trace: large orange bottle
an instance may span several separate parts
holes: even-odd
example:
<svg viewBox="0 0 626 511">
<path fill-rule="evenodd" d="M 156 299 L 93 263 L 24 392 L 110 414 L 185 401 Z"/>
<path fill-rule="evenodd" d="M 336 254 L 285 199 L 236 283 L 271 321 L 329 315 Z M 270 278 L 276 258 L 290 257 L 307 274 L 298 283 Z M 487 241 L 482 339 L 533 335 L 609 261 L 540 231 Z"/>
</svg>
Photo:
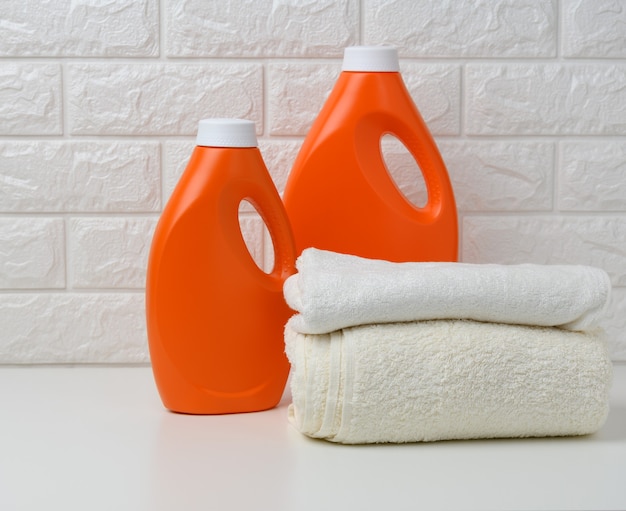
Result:
<svg viewBox="0 0 626 511">
<path fill-rule="evenodd" d="M 284 352 L 283 328 L 291 313 L 282 296 L 282 283 L 294 272 L 295 252 L 290 226 L 281 201 L 260 154 L 252 121 L 233 119 L 210 119 L 200 121 L 196 147 L 186 169 L 165 208 L 155 231 L 148 264 L 146 298 L 147 329 L 152 367 L 158 390 L 165 407 L 173 411 L 194 414 L 215 414 L 256 411 L 271 408 L 279 402 L 288 377 L 289 365 Z M 274 267 L 269 275 L 259 268 L 248 251 L 240 229 L 238 214 L 242 199 L 254 205 L 268 228 L 274 245 Z"/>
<path fill-rule="evenodd" d="M 295 238 L 298 254 L 307 246 L 391 261 L 457 261 L 458 233 L 456 207 L 452 188 L 443 160 L 429 131 L 402 80 L 396 48 L 385 46 L 359 46 L 345 48 L 342 73 L 306 138 L 286 184 L 284 201 Z M 389 174 L 381 155 L 380 140 L 386 134 L 390 134 L 402 141 L 421 168 L 428 193 L 428 203 L 419 209 L 406 199 Z"/>
</svg>

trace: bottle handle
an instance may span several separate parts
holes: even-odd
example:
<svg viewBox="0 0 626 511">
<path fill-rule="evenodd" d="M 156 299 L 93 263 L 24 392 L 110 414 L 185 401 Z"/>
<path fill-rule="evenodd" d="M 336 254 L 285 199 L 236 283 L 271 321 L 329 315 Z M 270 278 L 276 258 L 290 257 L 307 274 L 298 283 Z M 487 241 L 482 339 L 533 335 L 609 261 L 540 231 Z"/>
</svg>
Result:
<svg viewBox="0 0 626 511">
<path fill-rule="evenodd" d="M 402 142 L 417 164 L 425 182 L 427 193 L 427 202 L 423 207 L 418 208 L 408 201 L 417 210 L 424 213 L 438 214 L 442 209 L 445 195 L 451 187 L 445 164 L 442 158 L 433 138 L 420 116 L 417 126 L 418 130 L 410 129 L 401 122 L 396 124 L 396 128 L 387 132 Z"/>
<path fill-rule="evenodd" d="M 234 197 L 236 204 L 237 230 L 240 240 L 249 256 L 252 264 L 264 274 L 281 282 L 295 272 L 295 263 L 296 255 L 295 244 L 288 218 L 279 195 L 273 184 L 252 182 L 248 182 L 247 186 L 238 189 Z M 273 247 L 274 257 L 273 268 L 269 273 L 261 270 L 250 254 L 244 240 L 239 221 L 239 206 L 243 200 L 248 202 L 257 212 L 269 233 Z"/>
<path fill-rule="evenodd" d="M 371 122 L 364 122 L 357 125 L 356 135 L 359 142 L 359 149 L 355 154 L 361 162 L 361 168 L 378 169 L 373 172 L 366 172 L 365 175 L 373 189 L 385 196 L 401 199 L 392 201 L 392 204 L 402 208 L 403 212 L 421 222 L 430 223 L 440 217 L 446 205 L 454 207 L 454 199 L 450 182 L 444 162 L 432 137 L 420 115 L 416 111 L 416 117 L 410 128 L 403 119 L 386 115 Z M 399 188 L 389 171 L 383 157 L 381 143 L 382 138 L 387 134 L 393 136 L 403 144 L 415 161 L 424 179 L 428 196 L 426 204 L 420 207 L 409 201 Z"/>
</svg>

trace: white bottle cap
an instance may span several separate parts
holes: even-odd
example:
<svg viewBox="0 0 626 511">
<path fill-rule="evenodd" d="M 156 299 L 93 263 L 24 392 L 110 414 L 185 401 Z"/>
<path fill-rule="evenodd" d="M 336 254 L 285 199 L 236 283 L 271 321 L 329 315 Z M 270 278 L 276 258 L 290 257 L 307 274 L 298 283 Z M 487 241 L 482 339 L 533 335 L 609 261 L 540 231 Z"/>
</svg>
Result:
<svg viewBox="0 0 626 511">
<path fill-rule="evenodd" d="M 258 146 L 254 121 L 243 119 L 221 118 L 202 119 L 199 124 L 196 142 L 197 146 L 214 147 L 237 147 L 241 148 Z"/>
<path fill-rule="evenodd" d="M 353 46 L 344 48 L 344 55 L 342 71 L 365 72 L 399 72 L 399 65 L 398 54 L 396 48 L 391 46 Z"/>
</svg>

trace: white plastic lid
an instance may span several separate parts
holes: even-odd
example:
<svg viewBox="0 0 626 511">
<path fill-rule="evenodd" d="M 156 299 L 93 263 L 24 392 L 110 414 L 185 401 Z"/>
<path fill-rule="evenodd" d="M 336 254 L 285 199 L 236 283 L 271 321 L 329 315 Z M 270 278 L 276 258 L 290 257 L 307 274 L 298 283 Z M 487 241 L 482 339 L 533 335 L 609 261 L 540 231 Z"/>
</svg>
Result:
<svg viewBox="0 0 626 511">
<path fill-rule="evenodd" d="M 241 148 L 258 146 L 254 121 L 243 119 L 221 118 L 202 119 L 199 124 L 196 142 L 197 146 L 214 147 L 237 147 Z"/>
<path fill-rule="evenodd" d="M 391 46 L 353 46 L 344 48 L 344 55 L 342 71 L 367 72 L 399 72 L 399 65 L 398 54 L 396 48 Z"/>
</svg>

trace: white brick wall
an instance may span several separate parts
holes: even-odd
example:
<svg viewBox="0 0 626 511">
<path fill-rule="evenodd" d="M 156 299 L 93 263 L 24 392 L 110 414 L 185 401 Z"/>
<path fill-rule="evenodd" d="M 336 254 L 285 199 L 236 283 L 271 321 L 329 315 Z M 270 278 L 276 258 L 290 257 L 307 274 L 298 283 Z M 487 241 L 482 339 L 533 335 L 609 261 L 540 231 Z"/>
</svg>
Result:
<svg viewBox="0 0 626 511">
<path fill-rule="evenodd" d="M 472 2 L 417 0 L 234 1 L 170 0 L 58 1 L 4 0 L 0 25 L 0 354 L 0 363 L 148 362 L 144 325 L 143 294 L 146 261 L 154 225 L 192 151 L 197 120 L 213 116 L 244 117 L 255 120 L 264 158 L 281 192 L 300 144 L 339 73 L 343 48 L 348 45 L 389 43 L 398 47 L 406 84 L 436 138 L 451 175 L 459 206 L 462 260 L 473 262 L 588 263 L 607 269 L 615 287 L 606 323 L 613 359 L 626 361 L 626 16 L 626 4 L 621 1 L 571 0 L 483 0 Z M 413 201 L 426 200 L 414 164 L 398 145 L 384 142 L 385 160 L 399 169 L 393 174 Z M 256 259 L 266 267 L 271 259 L 270 241 L 252 207 L 243 209 L 241 224 Z"/>
</svg>

